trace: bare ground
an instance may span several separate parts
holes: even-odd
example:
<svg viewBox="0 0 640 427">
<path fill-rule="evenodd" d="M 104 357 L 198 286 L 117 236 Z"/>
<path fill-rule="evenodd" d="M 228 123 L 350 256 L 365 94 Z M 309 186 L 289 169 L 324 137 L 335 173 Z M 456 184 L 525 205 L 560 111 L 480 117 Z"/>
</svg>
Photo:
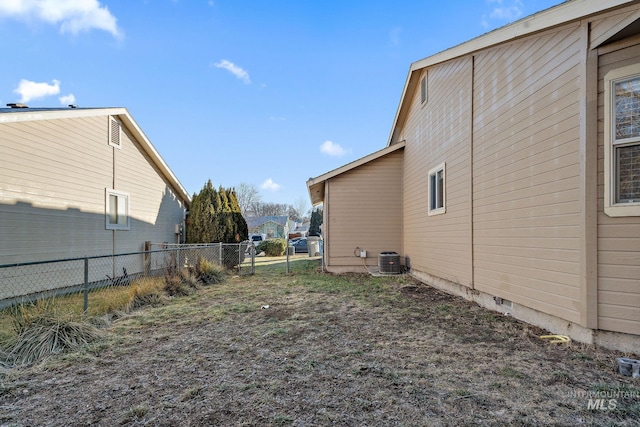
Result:
<svg viewBox="0 0 640 427">
<path fill-rule="evenodd" d="M 225 426 L 246 425 L 343 426 L 584 425 L 640 425 L 640 381 L 618 375 L 614 358 L 627 355 L 583 345 L 548 344 L 538 338 L 544 331 L 438 291 L 405 277 L 372 278 L 364 275 L 331 276 L 317 271 L 316 261 L 303 261 L 288 275 L 282 269 L 260 270 L 253 277 L 231 277 L 227 283 L 202 289 L 194 296 L 171 300 L 161 307 L 144 309 L 115 321 L 108 329 L 108 338 L 74 352 L 58 355 L 36 366 L 13 369 L 0 375 L 0 426 Z M 604 407 L 588 409 L 589 398 L 605 395 Z"/>
</svg>

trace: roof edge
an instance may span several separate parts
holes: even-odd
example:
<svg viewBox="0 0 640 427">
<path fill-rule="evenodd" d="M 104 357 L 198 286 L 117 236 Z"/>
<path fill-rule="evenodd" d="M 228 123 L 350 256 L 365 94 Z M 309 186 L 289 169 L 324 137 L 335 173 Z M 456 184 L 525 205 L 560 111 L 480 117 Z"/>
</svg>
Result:
<svg viewBox="0 0 640 427">
<path fill-rule="evenodd" d="M 118 116 L 141 144 L 144 150 L 158 167 L 181 197 L 186 203 L 187 208 L 191 203 L 191 197 L 185 188 L 156 149 L 126 108 L 122 107 L 105 107 L 101 108 L 65 109 L 40 110 L 20 109 L 8 111 L 4 114 L 0 114 L 0 124 L 17 122 L 47 120 L 70 118 L 101 116 Z"/>
<path fill-rule="evenodd" d="M 596 1 L 590 0 L 566 0 L 566 1 L 523 18 L 510 24 L 503 26 L 462 43 L 415 62 L 410 65 L 406 80 L 387 143 L 388 146 L 392 144 L 405 101 L 412 77 L 416 71 L 457 58 L 503 43 L 527 36 L 600 13 L 622 6 L 628 5 L 638 2 L 634 0 L 600 0 Z"/>
<path fill-rule="evenodd" d="M 309 178 L 307 181 L 307 186 L 312 205 L 315 206 L 323 202 L 323 200 L 317 200 L 323 198 L 323 194 L 324 182 L 331 178 L 356 168 L 384 156 L 397 150 L 405 147 L 405 141 L 401 141 L 353 161 L 319 176 L 314 178 Z M 313 196 L 315 192 L 316 197 Z"/>
</svg>

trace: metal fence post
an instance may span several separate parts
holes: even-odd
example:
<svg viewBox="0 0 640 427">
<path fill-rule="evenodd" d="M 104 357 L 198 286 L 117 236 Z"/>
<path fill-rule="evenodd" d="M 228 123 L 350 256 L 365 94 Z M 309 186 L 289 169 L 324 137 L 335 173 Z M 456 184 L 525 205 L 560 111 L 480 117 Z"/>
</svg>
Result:
<svg viewBox="0 0 640 427">
<path fill-rule="evenodd" d="M 85 315 L 87 314 L 88 310 L 88 302 L 89 282 L 88 265 L 89 265 L 87 256 L 84 259 L 84 298 L 83 311 Z"/>
<path fill-rule="evenodd" d="M 287 244 L 285 251 L 286 251 L 286 273 L 289 274 L 290 270 L 289 262 L 290 250 L 289 251 L 290 246 Z"/>
<path fill-rule="evenodd" d="M 220 242 L 219 245 L 219 265 L 224 265 L 223 262 L 223 249 L 222 242 Z"/>
</svg>

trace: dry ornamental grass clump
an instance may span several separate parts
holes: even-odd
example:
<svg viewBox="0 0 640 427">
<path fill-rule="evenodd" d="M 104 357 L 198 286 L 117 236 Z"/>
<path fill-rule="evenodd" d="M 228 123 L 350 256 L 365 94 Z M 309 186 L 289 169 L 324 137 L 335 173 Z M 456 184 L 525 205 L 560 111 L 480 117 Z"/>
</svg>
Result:
<svg viewBox="0 0 640 427">
<path fill-rule="evenodd" d="M 226 275 L 224 269 L 220 266 L 203 258 L 200 258 L 196 265 L 196 269 L 195 274 L 199 281 L 206 285 L 217 284 L 222 283 L 226 280 Z"/>
<path fill-rule="evenodd" d="M 15 308 L 13 314 L 14 325 L 17 335 L 14 341 L 10 343 L 7 355 L 8 359 L 12 364 L 19 365 L 30 364 L 54 354 L 70 349 L 74 349 L 87 344 L 101 337 L 103 332 L 88 324 L 77 321 L 52 309 L 45 303 L 40 302 L 36 305 L 26 306 L 21 305 Z"/>
</svg>

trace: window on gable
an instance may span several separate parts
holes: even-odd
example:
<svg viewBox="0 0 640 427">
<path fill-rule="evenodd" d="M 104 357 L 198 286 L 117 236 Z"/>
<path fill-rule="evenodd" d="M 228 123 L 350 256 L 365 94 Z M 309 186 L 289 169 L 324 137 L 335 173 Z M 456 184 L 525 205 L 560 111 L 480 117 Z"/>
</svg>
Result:
<svg viewBox="0 0 640 427">
<path fill-rule="evenodd" d="M 445 163 L 443 163 L 430 170 L 428 175 L 429 177 L 428 194 L 429 204 L 428 215 L 438 215 L 446 212 L 445 191 L 445 181 L 446 177 L 445 172 Z"/>
<path fill-rule="evenodd" d="M 130 230 L 129 209 L 129 195 L 126 193 L 108 189 L 106 191 L 106 229 L 111 230 Z"/>
<path fill-rule="evenodd" d="M 610 216 L 640 216 L 640 64 L 611 71 L 605 78 L 605 212 Z"/>
<path fill-rule="evenodd" d="M 109 145 L 113 146 L 117 148 L 121 148 L 121 126 L 119 122 L 113 117 L 109 117 L 109 133 L 108 137 L 109 141 Z"/>
<path fill-rule="evenodd" d="M 425 73 L 421 80 L 420 87 L 421 102 L 422 104 L 426 103 L 428 98 L 427 85 L 427 74 Z"/>
</svg>

